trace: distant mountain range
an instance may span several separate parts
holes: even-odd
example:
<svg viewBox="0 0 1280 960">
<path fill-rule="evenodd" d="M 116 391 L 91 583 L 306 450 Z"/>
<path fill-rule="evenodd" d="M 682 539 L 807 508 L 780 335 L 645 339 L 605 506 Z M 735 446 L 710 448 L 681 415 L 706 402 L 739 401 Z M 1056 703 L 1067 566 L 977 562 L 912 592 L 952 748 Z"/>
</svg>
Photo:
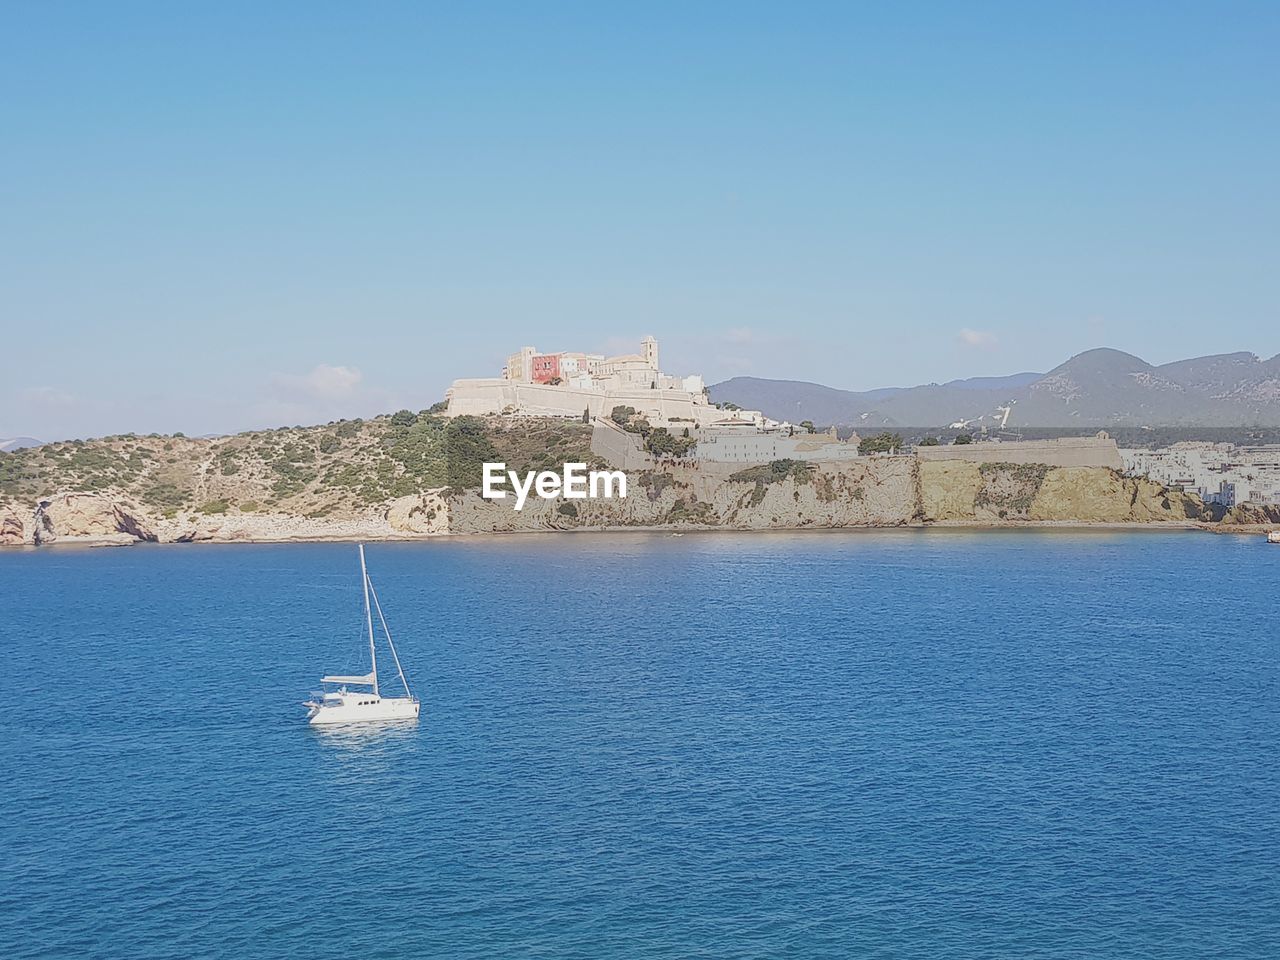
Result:
<svg viewBox="0 0 1280 960">
<path fill-rule="evenodd" d="M 28 437 L 16 437 L 18 438 L 0 439 L 0 452 L 6 452 L 31 447 L 42 446 L 41 441 Z"/>
<path fill-rule="evenodd" d="M 870 427 L 970 425 L 976 427 L 998 425 L 1009 407 L 1008 427 L 1205 426 L 1280 426 L 1280 355 L 1265 361 L 1248 352 L 1207 356 L 1154 366 L 1123 351 L 1103 348 L 1083 352 L 1045 374 L 1021 373 L 1006 377 L 984 377 L 902 388 L 885 388 L 861 392 L 842 390 L 806 382 L 737 377 L 709 388 L 714 402 L 731 402 L 781 420 Z"/>
</svg>

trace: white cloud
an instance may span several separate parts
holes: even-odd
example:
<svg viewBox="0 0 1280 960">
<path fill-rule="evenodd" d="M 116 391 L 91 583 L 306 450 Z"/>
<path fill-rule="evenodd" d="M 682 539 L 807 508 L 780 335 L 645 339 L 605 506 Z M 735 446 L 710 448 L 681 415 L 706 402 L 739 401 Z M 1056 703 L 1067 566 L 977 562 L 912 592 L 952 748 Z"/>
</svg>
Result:
<svg viewBox="0 0 1280 960">
<path fill-rule="evenodd" d="M 353 367 L 320 363 L 304 374 L 276 373 L 270 377 L 263 399 L 251 408 L 253 422 L 258 426 L 270 426 L 317 423 L 343 418 L 370 416 L 395 409 L 392 398 L 383 390 L 371 389 L 365 384 L 362 372 Z"/>
<path fill-rule="evenodd" d="M 19 393 L 20 401 L 31 408 L 37 410 L 64 410 L 76 405 L 78 399 L 72 394 L 62 389 L 46 386 L 23 388 Z"/>
<path fill-rule="evenodd" d="M 958 333 L 957 338 L 964 346 L 979 348 L 989 348 L 995 346 L 997 339 L 993 332 L 976 330 L 967 327 L 961 329 Z"/>
<path fill-rule="evenodd" d="M 762 342 L 762 337 L 751 328 L 747 327 L 731 328 L 725 332 L 724 337 L 725 341 L 731 344 L 739 345 L 756 344 Z"/>
<path fill-rule="evenodd" d="M 275 392 L 291 398 L 317 401 L 332 401 L 351 397 L 355 394 L 363 379 L 362 372 L 355 368 L 321 363 L 304 375 L 284 374 L 275 374 L 272 379 Z"/>
</svg>

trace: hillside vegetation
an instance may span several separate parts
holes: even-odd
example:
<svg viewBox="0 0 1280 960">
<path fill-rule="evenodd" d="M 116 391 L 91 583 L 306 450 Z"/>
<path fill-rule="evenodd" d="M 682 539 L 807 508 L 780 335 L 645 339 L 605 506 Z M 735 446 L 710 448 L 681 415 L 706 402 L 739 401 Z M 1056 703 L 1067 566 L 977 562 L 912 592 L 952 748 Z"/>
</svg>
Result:
<svg viewBox="0 0 1280 960">
<path fill-rule="evenodd" d="M 461 417 L 448 420 L 432 413 L 403 411 L 366 420 L 342 420 L 320 426 L 279 428 L 210 439 L 126 434 L 93 440 L 53 443 L 0 455 L 0 501 L 34 502 L 60 491 L 96 492 L 127 498 L 163 518 L 267 511 L 304 517 L 357 516 L 397 498 L 442 486 L 460 489 L 479 486 L 483 461 L 498 460 L 517 470 L 557 468 L 566 460 L 594 461 L 589 451 L 590 427 L 579 422 L 550 420 L 508 424 L 496 418 Z"/>
<path fill-rule="evenodd" d="M 758 529 L 830 528 L 928 523 L 999 524 L 1052 523 L 1198 523 L 1240 528 L 1280 521 L 1272 509 L 1224 511 L 1207 507 L 1197 497 L 1105 468 L 949 461 L 919 462 L 915 456 L 883 455 L 824 465 L 783 459 L 720 475 L 676 462 L 633 474 L 628 497 L 579 500 L 532 498 L 517 512 L 508 500 L 484 500 L 480 494 L 483 462 L 496 460 L 521 473 L 582 461 L 592 468 L 605 467 L 589 450 L 591 427 L 576 420 L 457 417 L 449 421 L 431 412 L 401 411 L 392 415 L 204 439 L 128 435 L 50 445 L 0 455 L 0 545 L 23 544 L 388 539 L 447 534 L 652 527 Z"/>
</svg>

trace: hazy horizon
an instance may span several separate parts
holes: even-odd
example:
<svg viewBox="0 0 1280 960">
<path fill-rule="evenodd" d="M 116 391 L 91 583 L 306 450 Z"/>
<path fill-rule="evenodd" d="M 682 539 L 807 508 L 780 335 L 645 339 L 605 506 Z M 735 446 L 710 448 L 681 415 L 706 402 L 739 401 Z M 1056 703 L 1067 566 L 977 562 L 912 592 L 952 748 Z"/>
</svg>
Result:
<svg viewBox="0 0 1280 960">
<path fill-rule="evenodd" d="M 373 9 L 230 3 L 207 9 L 140 3 L 107 7 L 28 6 L 12 9 L 1 76 L 17 95 L 0 102 L 7 149 L 0 152 L 7 230 L 0 236 L 6 375 L 0 386 L 0 435 L 55 439 L 127 432 L 216 433 L 429 406 L 455 377 L 493 376 L 519 346 L 629 353 L 645 333 L 660 338 L 663 368 L 719 381 L 738 375 L 805 380 L 854 391 L 1043 370 L 1104 344 L 1158 363 L 1237 350 L 1280 354 L 1280 194 L 1279 7 L 1257 2 L 1198 8 L 1093 3 L 1033 10 L 1017 4 L 868 9 L 843 5 L 603 8 L 592 6 L 454 8 L 390 3 Z"/>
<path fill-rule="evenodd" d="M 417 413 L 443 398 L 443 394 L 428 402 L 371 406 L 358 410 L 342 410 L 341 396 L 355 371 L 337 369 L 320 365 L 308 378 L 319 395 L 329 394 L 326 398 L 332 402 L 332 416 L 321 415 L 289 421 L 247 423 L 227 429 L 213 429 L 196 432 L 179 427 L 169 430 L 149 430 L 130 428 L 76 436 L 54 436 L 40 437 L 30 433 L 0 434 L 0 439 L 35 439 L 47 442 L 90 438 L 123 433 L 149 434 L 182 432 L 189 436 L 219 436 L 264 429 L 294 426 L 312 426 L 337 420 L 362 418 L 391 413 L 406 408 Z M 998 374 L 982 374 L 938 380 L 851 387 L 833 383 L 823 383 L 818 385 L 853 392 L 865 392 L 888 388 L 907 388 L 978 379 L 1003 379 L 1026 376 L 1043 376 L 1060 364 L 1056 363 L 1042 370 L 1021 370 Z M 818 383 L 801 377 L 769 377 L 757 374 L 736 374 L 717 381 L 707 381 L 711 387 L 740 376 L 779 381 Z M 1224 351 L 1220 354 L 1249 353 L 1264 360 L 1272 359 L 1250 351 Z M 1193 358 L 1177 357 L 1163 363 Z M 367 404 L 371 401 L 367 397 L 362 400 Z M 1093 350 L 1116 348 L 1089 348 Z M 333 381 L 327 387 L 324 381 Z"/>
</svg>

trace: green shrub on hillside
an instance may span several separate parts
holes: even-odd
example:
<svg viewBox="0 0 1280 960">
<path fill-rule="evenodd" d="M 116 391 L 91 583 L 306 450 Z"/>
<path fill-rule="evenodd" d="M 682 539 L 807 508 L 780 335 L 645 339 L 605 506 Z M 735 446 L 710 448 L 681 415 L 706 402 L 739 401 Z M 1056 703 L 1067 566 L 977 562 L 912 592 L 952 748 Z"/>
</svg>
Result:
<svg viewBox="0 0 1280 960">
<path fill-rule="evenodd" d="M 688 499 L 679 499 L 673 505 L 666 518 L 666 523 L 680 523 L 678 522 L 712 524 L 716 522 L 716 517 L 713 506 L 708 503 L 697 500 L 695 496 Z"/>
<path fill-rule="evenodd" d="M 143 503 L 160 508 L 166 511 L 175 510 L 183 506 L 187 501 L 188 497 L 187 493 L 171 481 L 165 480 L 157 480 L 144 489 L 141 493 Z"/>
<path fill-rule="evenodd" d="M 392 422 L 382 440 L 382 448 L 391 461 L 400 466 L 403 476 L 410 482 L 407 492 L 448 484 L 448 447 L 445 421 L 433 416 L 419 415 L 410 426 Z"/>
<path fill-rule="evenodd" d="M 659 427 L 651 430 L 645 438 L 645 449 L 655 457 L 685 457 L 696 445 L 696 441 L 689 436 L 687 428 L 682 436 L 674 436 L 664 427 Z"/>
<path fill-rule="evenodd" d="M 446 473 L 449 486 L 460 490 L 478 487 L 482 484 L 483 463 L 497 461 L 501 459 L 488 435 L 483 421 L 473 416 L 460 416 L 450 421 L 446 430 L 447 468 Z"/>
<path fill-rule="evenodd" d="M 42 477 L 42 471 L 35 463 L 35 456 L 44 456 L 44 454 L 32 454 L 27 449 L 0 454 L 0 493 L 12 495 L 28 492 L 32 492 Z"/>
<path fill-rule="evenodd" d="M 729 477 L 730 481 L 737 482 L 777 483 L 791 477 L 799 483 L 808 482 L 811 478 L 815 469 L 813 464 L 793 459 L 782 459 L 736 472 Z"/>
<path fill-rule="evenodd" d="M 865 455 L 876 453 L 896 453 L 903 446 L 903 438 L 898 434 L 886 431 L 872 437 L 864 438 L 859 442 L 858 449 L 860 454 Z"/>
</svg>

